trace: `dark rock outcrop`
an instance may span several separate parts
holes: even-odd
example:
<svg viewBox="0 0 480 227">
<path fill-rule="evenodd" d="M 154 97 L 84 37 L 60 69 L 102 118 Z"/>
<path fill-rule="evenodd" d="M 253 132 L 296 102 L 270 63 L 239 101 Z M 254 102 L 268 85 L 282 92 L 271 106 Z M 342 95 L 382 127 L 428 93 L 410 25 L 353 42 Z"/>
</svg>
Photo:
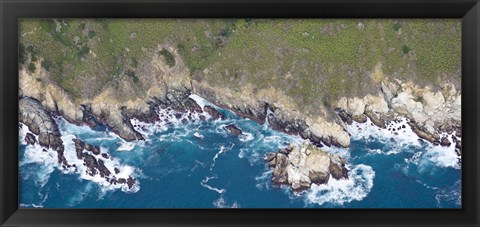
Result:
<svg viewBox="0 0 480 227">
<path fill-rule="evenodd" d="M 58 126 L 54 120 L 50 115 L 38 101 L 34 99 L 28 97 L 24 97 L 19 100 L 19 121 L 27 126 L 30 130 L 34 134 L 38 135 L 38 143 L 42 146 L 46 148 L 50 148 L 58 152 L 57 153 L 58 163 L 62 164 L 63 168 L 66 168 L 70 166 L 67 162 L 64 155 L 64 147 L 63 142 L 60 137 L 61 135 L 59 131 Z"/>
<path fill-rule="evenodd" d="M 224 126 L 224 129 L 228 131 L 231 134 L 237 136 L 241 135 L 243 132 L 236 126 L 232 124 L 226 126 Z"/>
<path fill-rule="evenodd" d="M 287 167 L 289 163 L 288 158 L 287 156 L 279 152 L 276 156 L 276 160 L 274 169 L 272 175 L 272 180 L 274 183 L 279 185 L 288 183 L 288 176 Z"/>
<path fill-rule="evenodd" d="M 448 147 L 452 144 L 451 143 L 448 139 L 447 137 L 442 137 L 440 141 L 440 145 L 443 146 Z"/>
<path fill-rule="evenodd" d="M 25 138 L 25 142 L 30 145 L 34 145 L 37 142 L 35 136 L 31 133 L 27 133 Z"/>
<path fill-rule="evenodd" d="M 225 116 L 220 112 L 214 108 L 208 105 L 205 105 L 203 109 L 204 111 L 210 115 L 213 119 L 218 120 L 216 119 L 220 119 L 224 120 L 225 118 Z"/>
<path fill-rule="evenodd" d="M 103 178 L 104 178 L 109 182 L 113 184 L 127 184 L 130 190 L 135 184 L 134 180 L 130 175 L 129 178 L 131 180 L 121 178 L 117 179 L 116 178 L 115 174 L 119 174 L 120 170 L 116 167 L 114 168 L 113 173 L 106 167 L 104 161 L 100 157 L 107 159 L 109 159 L 108 155 L 105 153 L 100 154 L 100 148 L 97 146 L 91 145 L 84 142 L 79 139 L 72 139 L 75 145 L 76 153 L 77 158 L 84 161 L 83 165 L 87 168 L 87 172 L 90 176 L 94 176 L 98 174 Z M 88 151 L 92 152 L 94 154 L 90 154 Z"/>
<path fill-rule="evenodd" d="M 386 127 L 385 120 L 381 117 L 377 117 L 377 115 L 370 110 L 365 109 L 365 111 L 364 113 L 372 122 L 374 124 L 378 127 L 385 129 Z"/>
<path fill-rule="evenodd" d="M 276 159 L 277 153 L 273 152 L 269 152 L 271 153 L 267 153 L 264 159 L 265 159 L 265 162 L 266 160 L 270 168 L 274 167 L 276 164 Z"/>
<path fill-rule="evenodd" d="M 336 109 L 337 113 L 343 122 L 349 125 L 351 125 L 353 122 L 352 115 L 349 114 L 345 111 L 341 109 L 338 108 Z"/>
<path fill-rule="evenodd" d="M 411 127 L 412 131 L 416 134 L 421 138 L 426 140 L 436 145 L 437 145 L 440 143 L 439 139 L 440 139 L 438 135 L 434 135 L 429 133 L 418 126 L 414 121 L 407 122 L 407 124 Z"/>
<path fill-rule="evenodd" d="M 359 115 L 353 115 L 352 118 L 355 122 L 362 123 L 368 122 L 367 121 L 367 116 L 365 114 L 361 114 Z"/>
<path fill-rule="evenodd" d="M 328 182 L 330 175 L 326 173 L 322 172 L 318 172 L 310 171 L 308 177 L 310 178 L 311 182 L 311 183 L 320 184 L 326 184 Z"/>
</svg>

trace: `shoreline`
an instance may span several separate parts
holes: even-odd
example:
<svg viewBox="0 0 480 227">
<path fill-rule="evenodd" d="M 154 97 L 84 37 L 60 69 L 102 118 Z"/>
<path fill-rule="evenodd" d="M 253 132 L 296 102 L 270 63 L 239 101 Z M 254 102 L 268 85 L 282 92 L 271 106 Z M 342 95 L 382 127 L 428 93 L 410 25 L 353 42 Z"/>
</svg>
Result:
<svg viewBox="0 0 480 227">
<path fill-rule="evenodd" d="M 176 107 L 172 105 L 168 106 L 161 102 L 151 106 L 152 111 L 146 115 L 124 115 L 129 120 L 133 130 L 143 138 L 135 141 L 140 141 L 145 140 L 149 137 L 149 133 L 142 132 L 142 124 L 153 124 L 154 127 L 169 127 L 174 121 L 178 121 L 174 124 L 183 124 L 192 121 L 211 119 L 223 119 L 225 118 L 221 112 L 215 108 L 222 108 L 217 106 L 209 101 L 195 94 L 190 93 L 183 103 L 177 105 Z M 411 130 L 416 136 L 418 141 L 425 141 L 433 146 L 450 147 L 454 147 L 458 160 L 461 165 L 461 137 L 457 137 L 457 133 L 454 131 L 449 134 L 441 133 L 442 142 L 434 143 L 439 140 L 430 140 L 424 137 L 419 133 L 418 126 L 408 118 L 391 118 L 389 122 L 386 117 L 381 116 L 376 118 L 370 113 L 353 116 L 340 109 L 337 109 L 338 116 L 345 122 L 345 129 L 348 133 L 351 139 L 357 136 L 350 133 L 352 125 L 369 125 L 379 130 L 384 130 L 384 135 L 386 130 L 392 134 L 399 135 L 401 129 Z M 90 127 L 93 131 L 99 124 L 104 124 L 102 119 L 96 119 L 93 115 L 89 121 L 97 124 L 90 124 L 87 122 L 70 122 L 68 118 L 64 117 L 59 113 L 50 112 L 49 114 L 62 117 L 66 121 L 75 125 L 80 126 L 84 125 Z M 331 147 L 346 148 L 341 146 L 335 146 L 335 144 L 327 144 L 322 141 L 314 143 L 310 140 L 308 141 L 318 148 L 327 147 Z M 301 191 L 312 187 L 297 182 L 294 190 Z M 132 188 L 134 179 L 129 176 L 128 181 L 120 180 L 120 184 L 127 183 L 130 189 Z M 285 133 L 284 131 L 274 128 L 267 119 L 264 123 L 268 123 L 272 129 Z M 125 140 L 112 129 L 112 132 L 127 143 L 133 142 Z M 270 112 L 264 117 L 268 119 L 276 113 Z M 342 176 L 347 177 L 348 170 L 344 170 Z M 63 151 L 59 153 L 59 161 L 63 156 Z M 328 182 L 328 178 L 320 181 L 325 183 Z M 101 174 L 101 168 L 97 166 L 92 169 L 99 169 Z M 104 171 L 105 175 L 109 175 L 110 171 Z M 84 143 L 75 141 L 75 145 Z M 81 155 L 76 154 L 78 158 L 82 159 Z M 334 156 L 331 152 L 327 148 L 327 152 Z M 236 114 L 233 110 L 226 108 L 225 109 L 231 111 Z M 167 118 L 166 122 L 160 122 Z M 342 178 L 338 175 L 337 180 Z M 244 116 L 237 116 L 245 118 Z"/>
</svg>

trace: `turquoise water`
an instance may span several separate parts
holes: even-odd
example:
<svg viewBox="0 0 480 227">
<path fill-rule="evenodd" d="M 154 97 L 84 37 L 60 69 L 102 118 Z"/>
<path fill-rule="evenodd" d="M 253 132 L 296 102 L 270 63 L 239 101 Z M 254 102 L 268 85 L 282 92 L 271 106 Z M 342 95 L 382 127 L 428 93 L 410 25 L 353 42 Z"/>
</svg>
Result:
<svg viewBox="0 0 480 227">
<path fill-rule="evenodd" d="M 226 120 L 195 121 L 184 124 L 178 121 L 169 126 L 163 125 L 145 125 L 143 133 L 147 136 L 147 142 L 127 143 L 103 127 L 93 130 L 88 127 L 69 124 L 61 118 L 57 119 L 63 136 L 75 136 L 91 144 L 101 146 L 103 151 L 108 151 L 118 165 L 130 167 L 140 186 L 136 191 L 125 191 L 85 179 L 82 173 L 65 173 L 58 169 L 55 157 L 48 157 L 49 153 L 38 151 L 38 147 L 20 145 L 20 203 L 22 207 L 67 208 L 211 208 L 219 207 L 262 208 L 315 208 L 319 207 L 334 208 L 461 208 L 461 167 L 449 152 L 412 139 L 410 134 L 395 136 L 386 136 L 375 132 L 373 126 L 360 131 L 351 125 L 349 131 L 352 135 L 351 147 L 347 149 L 327 148 L 331 151 L 341 155 L 348 159 L 349 180 L 331 180 L 328 185 L 315 186 L 307 192 L 294 193 L 287 187 L 276 187 L 270 183 L 271 172 L 266 166 L 262 156 L 268 152 L 275 151 L 289 143 L 301 143 L 301 139 L 272 130 L 268 125 L 260 125 L 253 121 L 241 118 L 226 110 L 220 110 L 228 116 Z M 242 129 L 245 134 L 239 137 L 228 134 L 222 127 L 232 123 Z M 76 152 L 67 146 L 66 152 Z"/>
</svg>

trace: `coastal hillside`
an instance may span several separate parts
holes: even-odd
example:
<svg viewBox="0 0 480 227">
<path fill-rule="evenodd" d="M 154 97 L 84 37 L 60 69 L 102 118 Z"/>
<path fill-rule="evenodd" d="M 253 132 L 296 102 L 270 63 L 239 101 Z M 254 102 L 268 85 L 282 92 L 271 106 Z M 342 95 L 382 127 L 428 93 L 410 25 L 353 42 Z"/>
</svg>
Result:
<svg viewBox="0 0 480 227">
<path fill-rule="evenodd" d="M 273 128 L 291 134 L 297 134 L 318 144 L 346 147 L 350 145 L 350 136 L 344 128 L 353 121 L 365 122 L 367 117 L 381 128 L 398 116 L 410 118 L 412 128 L 420 137 L 437 144 L 443 142 L 442 133 L 460 132 L 461 32 L 461 20 L 454 19 L 404 20 L 395 19 L 381 20 L 366 19 L 344 20 L 231 19 L 227 20 L 147 19 L 22 19 L 19 23 L 19 55 L 20 95 L 36 99 L 48 110 L 63 115 L 68 121 L 78 124 L 87 124 L 92 117 L 101 121 L 124 139 L 129 141 L 143 138 L 129 122 L 132 117 L 151 121 L 152 106 L 164 103 L 183 105 L 186 98 L 194 93 L 221 107 L 228 108 L 241 116 L 250 118 L 260 123 L 268 121 Z"/>
</svg>

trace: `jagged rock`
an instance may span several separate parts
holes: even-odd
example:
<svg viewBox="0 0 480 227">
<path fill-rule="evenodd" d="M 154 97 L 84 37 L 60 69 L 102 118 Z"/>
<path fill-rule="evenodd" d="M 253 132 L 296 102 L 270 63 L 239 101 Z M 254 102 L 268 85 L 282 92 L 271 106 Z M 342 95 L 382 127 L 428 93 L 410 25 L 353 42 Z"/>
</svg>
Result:
<svg viewBox="0 0 480 227">
<path fill-rule="evenodd" d="M 330 163 L 329 170 L 332 177 L 338 180 L 343 178 L 347 179 L 348 177 L 348 171 L 345 167 L 345 163 L 344 162 L 340 163 L 334 163 L 333 161 Z"/>
<path fill-rule="evenodd" d="M 352 119 L 356 122 L 360 123 L 364 123 L 367 122 L 367 116 L 364 114 L 359 114 L 361 115 L 356 115 L 352 116 Z"/>
<path fill-rule="evenodd" d="M 266 157 L 265 155 L 265 159 L 268 163 L 269 167 L 274 167 L 276 164 L 276 159 L 277 153 L 271 152 L 269 153 L 267 153 Z"/>
<path fill-rule="evenodd" d="M 374 123 L 377 127 L 384 128 L 385 130 L 386 126 L 385 121 L 379 117 L 377 117 L 377 115 L 371 111 L 366 109 L 365 111 L 365 115 L 372 121 L 373 125 Z"/>
<path fill-rule="evenodd" d="M 225 119 L 225 116 L 220 112 L 214 108 L 208 105 L 205 105 L 203 110 L 209 114 L 212 118 L 216 120 L 219 119 L 223 119 L 221 120 Z"/>
<path fill-rule="evenodd" d="M 272 181 L 277 184 L 284 184 L 288 183 L 288 174 L 287 169 L 286 169 L 289 163 L 287 156 L 283 154 L 279 153 L 276 157 L 276 164 L 273 171 L 272 176 Z"/>
<path fill-rule="evenodd" d="M 25 138 L 25 142 L 30 145 L 34 145 L 37 142 L 34 135 L 30 133 L 27 133 Z"/>
<path fill-rule="evenodd" d="M 411 121 L 406 123 L 411 127 L 412 131 L 416 134 L 421 138 L 426 140 L 436 145 L 440 144 L 439 143 L 439 136 L 437 135 L 433 135 L 421 129 L 415 122 Z"/>
<path fill-rule="evenodd" d="M 319 184 L 324 184 L 328 182 L 331 174 L 335 179 L 348 178 L 348 171 L 345 167 L 345 160 L 337 155 L 328 153 L 319 149 L 307 140 L 305 140 L 303 144 L 299 147 L 292 145 L 284 149 L 280 149 L 278 153 L 268 153 L 265 158 L 269 166 L 274 169 L 272 175 L 272 181 L 277 184 L 289 184 L 294 191 L 301 191 L 310 188 L 312 183 Z"/>
<path fill-rule="evenodd" d="M 134 184 L 134 181 L 132 177 L 128 177 L 127 180 L 127 184 L 130 190 L 133 186 Z"/>
<path fill-rule="evenodd" d="M 447 137 L 442 137 L 440 141 L 440 145 L 443 146 L 448 147 L 452 144 L 451 143 L 448 139 Z"/>
<path fill-rule="evenodd" d="M 101 177 L 107 177 L 111 175 L 111 173 L 108 169 L 104 164 L 103 160 L 100 160 L 99 158 L 98 163 L 98 169 Z"/>
<path fill-rule="evenodd" d="M 28 97 L 24 97 L 19 100 L 19 121 L 27 126 L 34 134 L 38 135 L 38 143 L 42 146 L 46 148 L 51 148 L 57 152 L 58 163 L 62 163 L 65 168 L 68 164 L 64 155 L 64 147 L 63 142 L 60 137 L 61 135 L 58 126 L 51 116 L 37 100 Z"/>
<path fill-rule="evenodd" d="M 455 146 L 456 148 L 461 150 L 462 146 L 462 142 L 460 141 L 458 141 Z"/>
<path fill-rule="evenodd" d="M 186 109 L 190 110 L 190 111 L 199 113 L 203 113 L 203 112 L 202 108 L 192 99 L 190 98 L 189 97 L 185 103 L 185 105 Z"/>
<path fill-rule="evenodd" d="M 311 171 L 308 176 L 310 179 L 312 183 L 319 184 L 326 184 L 328 182 L 330 175 L 323 172 L 319 172 Z"/>
<path fill-rule="evenodd" d="M 339 109 L 337 109 L 339 117 L 341 118 L 341 120 L 349 125 L 351 125 L 353 123 L 352 119 L 352 115 L 348 114 L 345 110 Z"/>
<path fill-rule="evenodd" d="M 241 135 L 243 132 L 236 126 L 232 124 L 226 126 L 224 126 L 224 129 L 228 131 L 231 134 L 237 136 Z"/>
<path fill-rule="evenodd" d="M 84 164 L 87 168 L 87 174 L 90 174 L 88 175 L 93 176 L 97 174 L 98 172 L 99 167 L 98 164 L 97 159 L 93 156 L 86 153 L 83 153 L 82 155 L 84 159 Z"/>
<path fill-rule="evenodd" d="M 85 145 L 82 140 L 76 139 L 72 139 L 73 143 L 74 142 L 76 150 L 76 155 L 78 159 L 82 159 L 83 155 L 82 155 Z"/>
<path fill-rule="evenodd" d="M 330 137 L 324 137 L 320 139 L 323 144 L 329 147 L 332 145 L 332 142 Z"/>
</svg>

